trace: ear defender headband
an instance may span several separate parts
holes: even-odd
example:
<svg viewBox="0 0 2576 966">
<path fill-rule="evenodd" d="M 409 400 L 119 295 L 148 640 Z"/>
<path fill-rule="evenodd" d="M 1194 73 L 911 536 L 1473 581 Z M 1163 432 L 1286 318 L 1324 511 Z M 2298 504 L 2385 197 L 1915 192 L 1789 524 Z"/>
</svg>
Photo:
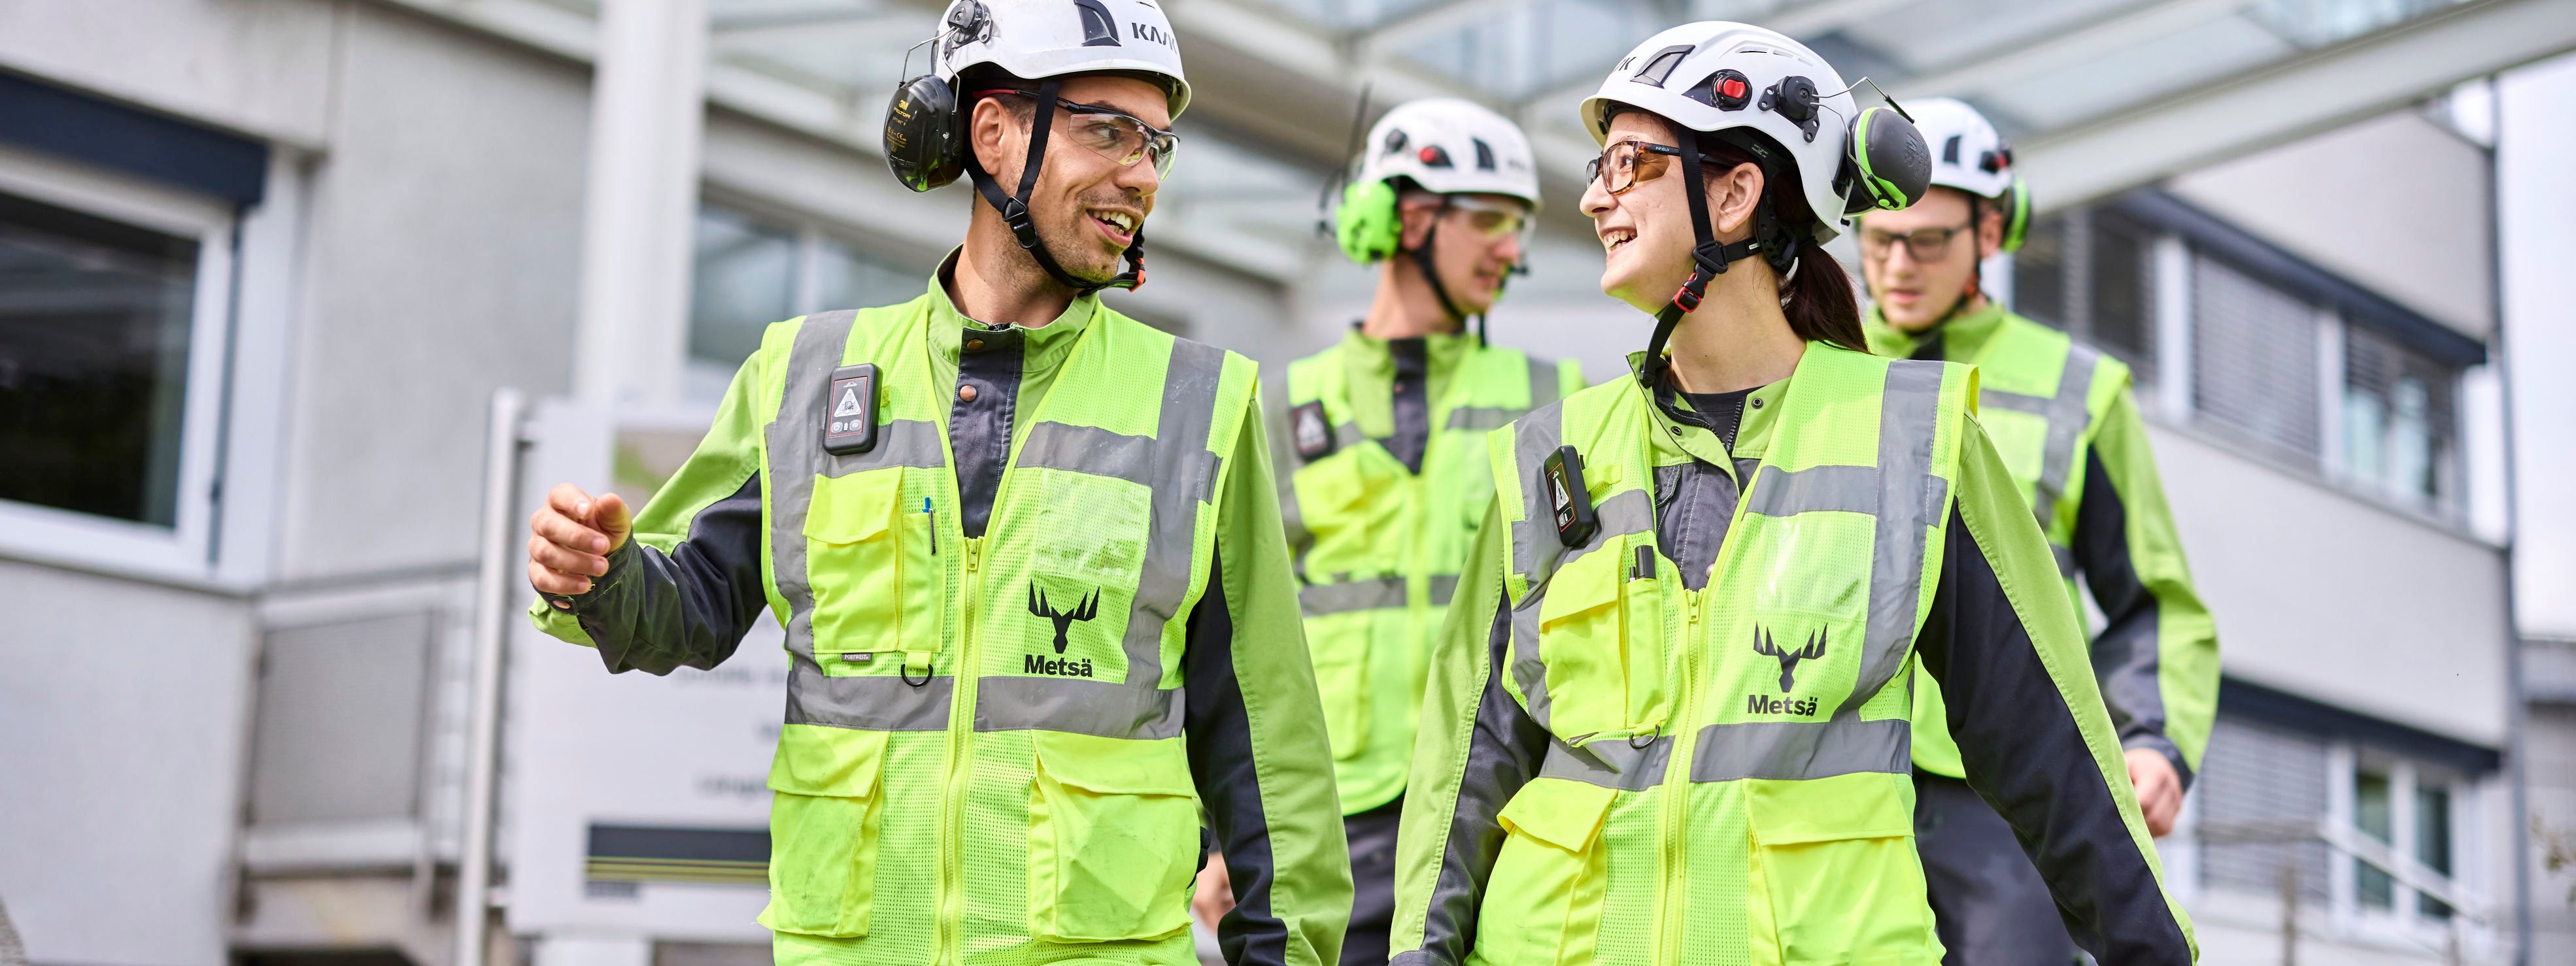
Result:
<svg viewBox="0 0 2576 966">
<path fill-rule="evenodd" d="M 901 84 L 889 106 L 882 136 L 890 170 L 909 189 L 922 193 L 952 183 L 963 173 L 970 176 L 979 194 L 1002 216 L 1020 247 L 1055 281 L 1085 296 L 1106 288 L 1134 289 L 1144 284 L 1144 233 L 1140 225 L 1123 255 L 1130 269 L 1104 282 L 1091 282 L 1069 275 L 1053 257 L 1038 236 L 1028 204 L 1041 171 L 1063 78 L 1042 77 L 1034 94 L 1037 105 L 1017 193 L 1008 195 L 973 157 L 967 143 L 967 121 L 972 99 L 961 100 L 950 83 L 933 73 L 912 77 Z M 980 0 L 970 0 L 951 9 L 940 34 L 932 38 L 934 61 L 959 46 L 991 38 L 993 27 L 990 13 Z"/>
</svg>

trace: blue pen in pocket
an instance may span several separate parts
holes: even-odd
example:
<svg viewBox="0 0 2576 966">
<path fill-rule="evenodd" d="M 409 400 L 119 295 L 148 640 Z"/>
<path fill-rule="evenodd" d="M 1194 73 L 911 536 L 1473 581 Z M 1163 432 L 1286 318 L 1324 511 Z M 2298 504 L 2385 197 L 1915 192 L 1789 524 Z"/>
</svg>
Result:
<svg viewBox="0 0 2576 966">
<path fill-rule="evenodd" d="M 936 539 L 937 533 L 935 515 L 931 521 L 930 542 L 930 550 L 935 556 L 937 552 Z M 931 497 L 925 496 L 923 513 L 930 516 L 933 512 Z"/>
</svg>

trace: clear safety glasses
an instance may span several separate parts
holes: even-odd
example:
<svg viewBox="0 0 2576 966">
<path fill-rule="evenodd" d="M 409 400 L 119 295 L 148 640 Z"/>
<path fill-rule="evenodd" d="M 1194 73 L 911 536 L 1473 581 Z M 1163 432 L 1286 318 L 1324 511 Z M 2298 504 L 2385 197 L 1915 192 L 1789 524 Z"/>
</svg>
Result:
<svg viewBox="0 0 2576 966">
<path fill-rule="evenodd" d="M 1625 193 L 1640 183 L 1660 177 L 1669 169 L 1670 163 L 1664 158 L 1679 156 L 1679 147 L 1630 139 L 1608 144 L 1600 156 L 1586 163 L 1585 182 L 1601 181 L 1605 190 L 1613 196 Z"/>
<path fill-rule="evenodd" d="M 1971 230 L 1972 224 L 1946 228 L 1928 228 L 1904 234 L 1865 229 L 1860 234 L 1859 242 L 1863 260 L 1871 262 L 1882 261 L 1899 245 L 1904 246 L 1912 260 L 1918 263 L 1939 262 L 1948 255 L 1953 237 Z"/>
<path fill-rule="evenodd" d="M 1151 156 L 1158 177 L 1168 177 L 1179 139 L 1173 132 L 1155 127 L 1132 115 L 1105 106 L 1078 103 L 1059 97 L 1056 104 L 1066 113 L 1065 125 L 1057 135 L 1125 167 Z M 1013 89 L 998 89 L 979 92 L 984 95 L 1014 95 L 1037 99 L 1035 92 Z"/>
<path fill-rule="evenodd" d="M 1463 216 L 1463 221 L 1484 240 L 1490 243 L 1499 241 L 1508 236 L 1525 236 L 1531 226 L 1529 209 L 1524 203 L 1511 200 L 1487 200 L 1465 195 L 1449 195 L 1444 199 L 1447 206 Z"/>
</svg>

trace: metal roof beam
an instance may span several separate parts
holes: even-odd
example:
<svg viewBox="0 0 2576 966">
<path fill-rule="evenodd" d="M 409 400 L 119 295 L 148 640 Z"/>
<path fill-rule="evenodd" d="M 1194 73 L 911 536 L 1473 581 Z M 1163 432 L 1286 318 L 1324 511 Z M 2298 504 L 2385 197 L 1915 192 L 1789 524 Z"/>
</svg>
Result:
<svg viewBox="0 0 2576 966">
<path fill-rule="evenodd" d="M 2039 137 L 2015 151 L 2038 200 L 2050 208 L 2072 205 L 2391 110 L 2463 82 L 2576 49 L 2576 0 L 2481 0 L 2430 14 L 2396 27 L 2292 59 L 2225 84 L 2197 89 Z"/>
<path fill-rule="evenodd" d="M 1938 69 L 1927 71 L 1889 86 L 1900 100 L 1927 97 L 1961 97 L 2060 69 L 2077 66 L 2147 40 L 2164 37 L 2231 14 L 2248 5 L 2249 0 L 2158 0 L 2139 4 L 2100 22 L 2034 43 L 2015 43 L 2000 49 L 1989 48 Z"/>
</svg>

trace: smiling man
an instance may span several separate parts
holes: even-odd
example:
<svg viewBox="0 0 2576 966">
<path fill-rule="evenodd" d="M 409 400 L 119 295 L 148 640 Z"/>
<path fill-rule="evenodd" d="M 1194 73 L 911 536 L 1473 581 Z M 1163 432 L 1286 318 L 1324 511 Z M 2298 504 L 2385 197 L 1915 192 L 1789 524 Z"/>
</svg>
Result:
<svg viewBox="0 0 2576 966">
<path fill-rule="evenodd" d="M 1860 248 L 1874 306 L 1865 324 L 1872 351 L 1896 357 L 1972 363 L 1981 371 L 1980 419 L 2041 525 L 2071 596 L 2080 574 L 2107 622 L 2090 643 L 2094 674 L 2121 740 L 2127 772 L 2151 834 L 2162 836 L 2172 828 L 2212 727 L 2219 673 L 2214 623 L 2194 592 L 2124 365 L 2058 331 L 2006 311 L 1982 290 L 1980 260 L 2016 247 L 2028 215 L 2028 194 L 2012 169 L 2011 151 L 1988 121 L 1960 100 L 1929 99 L 1911 103 L 1934 161 L 1930 194 L 1905 211 L 1869 211 L 1861 220 Z M 1968 786 L 1937 681 L 1918 671 L 1912 749 L 1917 789 L 1917 842 L 1947 962 L 1999 966 L 2064 966 L 2075 951 L 2039 872 L 2022 855 L 2011 827 Z"/>
<path fill-rule="evenodd" d="M 631 522 L 623 499 L 558 485 L 532 521 L 529 578 L 544 597 L 531 616 L 548 634 L 595 648 L 611 672 L 711 668 L 728 657 L 765 607 L 787 631 L 786 716 L 773 766 L 769 926 L 779 963 L 1194 963 L 1187 914 L 1193 874 L 1211 844 L 1227 856 L 1237 905 L 1220 930 L 1230 962 L 1314 966 L 1335 960 L 1349 907 L 1349 879 L 1324 720 L 1302 638 L 1250 361 L 1146 327 L 1101 304 L 1099 290 L 1142 283 L 1143 227 L 1179 140 L 1166 130 L 1190 98 L 1169 24 L 1149 0 L 957 0 L 942 17 L 931 74 L 909 81 L 889 110 L 885 147 L 898 178 L 920 191 L 969 175 L 978 192 L 964 241 L 913 302 L 779 322 L 740 371 L 701 447 Z"/>
</svg>

